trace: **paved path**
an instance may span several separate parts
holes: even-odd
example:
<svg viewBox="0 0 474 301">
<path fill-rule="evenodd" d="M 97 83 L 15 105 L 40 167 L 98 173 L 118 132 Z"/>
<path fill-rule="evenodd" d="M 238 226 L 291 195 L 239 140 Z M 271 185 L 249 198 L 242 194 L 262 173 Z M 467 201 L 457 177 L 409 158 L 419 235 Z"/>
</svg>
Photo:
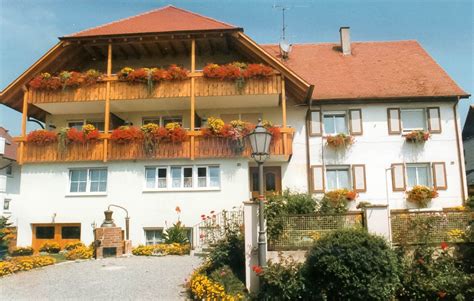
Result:
<svg viewBox="0 0 474 301">
<path fill-rule="evenodd" d="M 0 300 L 132 300 L 183 300 L 186 296 L 182 283 L 200 263 L 201 258 L 190 256 L 179 256 L 149 257 L 141 256 L 126 258 L 109 258 L 101 260 L 96 260 L 77 262 L 69 262 L 0 278 Z"/>
</svg>

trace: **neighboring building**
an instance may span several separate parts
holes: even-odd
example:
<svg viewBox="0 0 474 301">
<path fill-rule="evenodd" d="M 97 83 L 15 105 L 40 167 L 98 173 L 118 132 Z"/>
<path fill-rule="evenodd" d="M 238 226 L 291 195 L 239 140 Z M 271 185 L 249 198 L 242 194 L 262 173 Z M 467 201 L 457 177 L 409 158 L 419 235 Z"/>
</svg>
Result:
<svg viewBox="0 0 474 301">
<path fill-rule="evenodd" d="M 254 195 L 258 187 L 255 165 L 248 144 L 242 153 L 236 152 L 226 140 L 205 137 L 199 129 L 212 116 L 228 121 L 238 119 L 255 122 L 261 117 L 281 127 L 272 146 L 272 155 L 265 164 L 265 187 L 267 192 L 280 192 L 285 189 L 318 193 L 341 187 L 358 190 L 359 200 L 385 204 L 387 184 L 390 209 L 412 207 L 405 200 L 405 190 L 416 184 L 436 186 L 440 195 L 430 206 L 436 208 L 459 206 L 467 196 L 457 108 L 458 100 L 468 96 L 415 41 L 350 43 L 348 28 L 341 29 L 342 51 L 339 43 L 294 45 L 288 57 L 282 58 L 276 45 L 259 45 L 243 33 L 243 29 L 171 6 L 156 10 L 60 38 L 60 42 L 2 92 L 0 100 L 6 105 L 44 122 L 48 128 L 77 127 L 89 122 L 105 132 L 123 124 L 141 125 L 152 122 L 164 125 L 173 120 L 188 129 L 189 140 L 179 144 L 164 144 L 151 156 L 144 153 L 141 143 L 114 144 L 107 133 L 101 135 L 98 142 L 82 147 L 72 147 L 62 154 L 56 145 L 36 146 L 27 141 L 25 131 L 17 139 L 20 143 L 19 160 L 22 165 L 21 212 L 18 222 L 18 245 L 37 244 L 51 238 L 61 240 L 79 238 L 89 244 L 92 239 L 92 226 L 101 224 L 104 211 L 110 203 L 125 206 L 131 217 L 131 239 L 134 244 L 160 242 L 163 226 L 176 220 L 175 206 L 181 207 L 180 218 L 188 227 L 198 223 L 202 214 L 239 206 Z M 39 72 L 58 72 L 62 70 L 85 70 L 94 68 L 111 74 L 94 85 L 66 91 L 21 90 Z M 241 89 L 233 82 L 205 78 L 201 70 L 209 61 L 221 64 L 235 61 L 260 62 L 272 67 L 275 72 L 265 79 L 247 79 Z M 145 84 L 130 85 L 117 80 L 116 74 L 124 67 L 164 66 L 175 63 L 192 71 L 185 81 L 160 82 L 148 92 Z M 345 151 L 334 151 L 325 146 L 325 136 L 339 133 L 353 134 L 356 142 Z M 425 144 L 416 146 L 404 142 L 404 134 L 413 129 L 428 129 L 433 136 Z M 118 225 L 123 226 L 122 213 L 116 210 L 114 217 Z M 392 165 L 394 180 L 383 178 Z"/>
<path fill-rule="evenodd" d="M 470 195 L 474 195 L 474 105 L 471 105 L 466 119 L 462 133 L 464 148 L 465 159 L 466 167 L 467 183 Z"/>
<path fill-rule="evenodd" d="M 0 207 L 0 215 L 10 217 L 10 221 L 16 225 L 17 215 L 12 214 L 15 207 L 17 208 L 18 204 L 17 204 L 20 191 L 20 186 L 21 170 L 16 161 L 17 153 L 17 143 L 13 141 L 13 139 L 5 128 L 0 127 Z"/>
</svg>

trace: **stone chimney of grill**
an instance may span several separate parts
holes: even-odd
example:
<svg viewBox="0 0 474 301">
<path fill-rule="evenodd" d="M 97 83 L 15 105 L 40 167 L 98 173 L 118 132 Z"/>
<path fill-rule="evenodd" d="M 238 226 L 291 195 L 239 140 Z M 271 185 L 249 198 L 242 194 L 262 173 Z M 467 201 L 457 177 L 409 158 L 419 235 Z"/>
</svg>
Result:
<svg viewBox="0 0 474 301">
<path fill-rule="evenodd" d="M 341 47 L 343 55 L 351 55 L 351 48 L 350 31 L 350 27 L 340 27 L 340 39 Z"/>
</svg>

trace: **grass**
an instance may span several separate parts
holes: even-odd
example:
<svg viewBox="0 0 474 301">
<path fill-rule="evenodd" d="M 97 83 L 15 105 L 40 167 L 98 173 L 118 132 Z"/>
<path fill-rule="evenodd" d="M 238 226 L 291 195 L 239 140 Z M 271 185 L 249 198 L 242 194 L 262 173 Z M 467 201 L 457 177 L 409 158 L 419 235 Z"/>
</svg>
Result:
<svg viewBox="0 0 474 301">
<path fill-rule="evenodd" d="M 65 254 L 58 253 L 57 254 L 53 254 L 39 255 L 42 256 L 48 256 L 54 258 L 56 260 L 56 264 L 62 262 L 67 261 L 67 260 L 64 255 Z"/>
</svg>

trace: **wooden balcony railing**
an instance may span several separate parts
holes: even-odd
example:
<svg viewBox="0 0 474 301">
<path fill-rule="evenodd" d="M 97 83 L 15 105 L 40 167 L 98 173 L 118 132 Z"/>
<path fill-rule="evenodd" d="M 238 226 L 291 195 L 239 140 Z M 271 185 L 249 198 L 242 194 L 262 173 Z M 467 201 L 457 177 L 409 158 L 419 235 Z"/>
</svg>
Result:
<svg viewBox="0 0 474 301">
<path fill-rule="evenodd" d="M 108 139 L 108 135 L 104 135 L 97 141 L 86 144 L 74 144 L 68 145 L 66 150 L 60 150 L 56 143 L 41 146 L 29 143 L 20 138 L 14 140 L 24 142 L 23 158 L 19 158 L 19 162 L 28 163 L 67 162 L 94 161 L 144 160 L 169 159 L 193 159 L 191 154 L 194 154 L 194 159 L 205 158 L 227 158 L 250 157 L 251 151 L 249 143 L 245 141 L 242 150 L 239 150 L 235 142 L 229 139 L 216 137 L 205 137 L 198 131 L 191 135 L 195 137 L 193 150 L 189 139 L 180 143 L 165 142 L 158 144 L 156 151 L 150 154 L 146 153 L 143 147 L 143 143 L 139 142 L 124 144 L 118 144 L 109 140 L 107 148 L 107 157 L 104 153 L 104 140 Z M 292 153 L 292 149 L 293 129 L 282 129 L 279 137 L 274 138 L 270 148 L 271 156 L 277 158 L 288 160 Z"/>
<path fill-rule="evenodd" d="M 282 82 L 279 74 L 275 74 L 265 79 L 247 79 L 243 87 L 239 89 L 233 81 L 226 81 L 214 79 L 210 79 L 199 76 L 195 77 L 195 97 L 220 96 L 251 95 L 262 95 L 279 94 L 282 90 Z M 191 97 L 191 93 L 190 80 L 155 83 L 150 94 L 146 84 L 140 83 L 135 84 L 126 82 L 118 81 L 116 77 L 111 77 L 110 96 L 111 101 L 117 100 L 163 98 Z M 31 90 L 29 98 L 29 102 L 34 104 L 49 103 L 74 102 L 103 101 L 106 99 L 106 82 L 102 81 L 90 86 L 86 86 L 74 89 L 56 90 L 52 91 L 44 90 Z"/>
</svg>

